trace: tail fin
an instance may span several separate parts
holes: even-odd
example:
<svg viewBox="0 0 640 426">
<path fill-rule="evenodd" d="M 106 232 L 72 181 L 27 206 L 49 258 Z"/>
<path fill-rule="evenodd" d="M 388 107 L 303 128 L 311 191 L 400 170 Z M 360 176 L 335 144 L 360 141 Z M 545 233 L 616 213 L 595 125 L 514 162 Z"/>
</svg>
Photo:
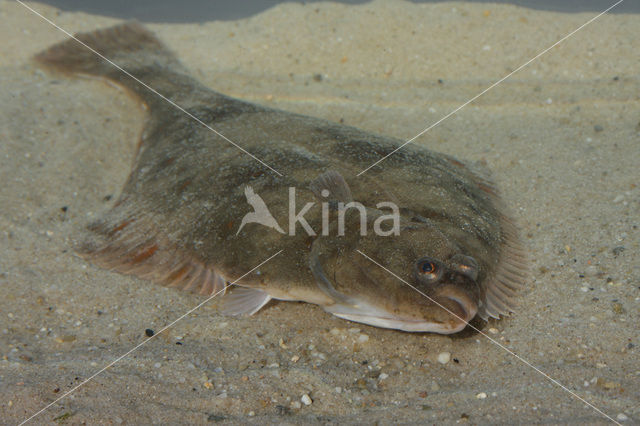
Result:
<svg viewBox="0 0 640 426">
<path fill-rule="evenodd" d="M 192 87 L 195 81 L 187 76 L 187 72 L 170 50 L 148 30 L 136 22 L 130 22 L 105 29 L 75 35 L 76 40 L 72 39 L 59 43 L 36 55 L 34 59 L 43 66 L 67 74 L 84 74 L 107 78 L 134 92 L 149 104 L 157 100 L 158 96 L 118 68 L 119 67 L 169 98 L 186 82 Z"/>
</svg>

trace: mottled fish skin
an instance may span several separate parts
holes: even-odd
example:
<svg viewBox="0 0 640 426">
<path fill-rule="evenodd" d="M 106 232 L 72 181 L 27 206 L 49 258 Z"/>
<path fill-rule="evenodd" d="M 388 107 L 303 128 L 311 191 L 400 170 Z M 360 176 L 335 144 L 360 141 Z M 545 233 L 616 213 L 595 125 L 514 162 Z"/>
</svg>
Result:
<svg viewBox="0 0 640 426">
<path fill-rule="evenodd" d="M 358 178 L 356 174 L 398 147 L 402 141 L 323 120 L 259 106 L 219 94 L 197 82 L 162 43 L 138 23 L 129 23 L 77 36 L 78 38 L 260 159 L 283 173 L 279 176 L 72 39 L 36 55 L 36 60 L 46 67 L 69 74 L 89 74 L 113 81 L 141 99 L 149 108 L 134 167 L 115 206 L 89 228 L 89 235 L 78 247 L 79 252 L 98 265 L 167 285 L 208 295 L 225 289 L 225 281 L 234 279 L 279 250 L 283 252 L 237 283 L 249 290 L 229 293 L 229 313 L 255 312 L 271 298 L 312 302 L 341 317 L 380 326 L 413 331 L 457 332 L 478 313 L 484 319 L 511 313 L 516 295 L 524 283 L 525 263 L 515 227 L 508 219 L 492 184 L 478 172 L 454 158 L 409 144 Z M 319 206 L 304 217 L 318 234 L 321 228 L 319 201 L 310 188 L 327 172 L 343 177 L 353 198 L 375 213 L 377 202 L 395 201 L 402 215 L 400 236 L 359 236 L 357 218 L 348 215 L 346 236 L 310 236 L 298 225 L 295 237 L 258 224 L 248 224 L 236 235 L 242 217 L 250 210 L 244 194 L 247 186 L 260 195 L 282 228 L 288 229 L 289 187 L 295 187 L 297 211 L 308 201 Z M 441 277 L 434 284 L 416 276 L 417 261 L 432 258 Z M 424 297 L 355 251 L 361 250 L 430 297 Z M 465 259 L 476 259 L 470 274 Z"/>
</svg>

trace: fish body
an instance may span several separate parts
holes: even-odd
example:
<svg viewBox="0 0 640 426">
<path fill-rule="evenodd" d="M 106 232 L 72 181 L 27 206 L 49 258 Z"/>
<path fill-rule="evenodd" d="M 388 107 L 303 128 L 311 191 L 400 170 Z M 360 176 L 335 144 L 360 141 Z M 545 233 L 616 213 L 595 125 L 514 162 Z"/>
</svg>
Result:
<svg viewBox="0 0 640 426">
<path fill-rule="evenodd" d="M 124 69 L 125 73 L 73 40 L 65 41 L 35 56 L 43 66 L 69 74 L 87 74 L 113 81 L 147 104 L 149 113 L 138 146 L 134 167 L 115 205 L 88 228 L 87 235 L 76 249 L 97 265 L 165 285 L 208 295 L 227 290 L 228 283 L 281 249 L 282 253 L 239 281 L 223 298 L 224 311 L 231 314 L 255 313 L 271 299 L 304 301 L 317 304 L 341 318 L 387 328 L 445 333 L 460 331 L 474 316 L 497 317 L 513 311 L 514 299 L 524 283 L 525 261 L 514 224 L 508 218 L 492 183 L 479 171 L 451 157 L 409 144 L 358 177 L 358 173 L 396 149 L 404 142 L 320 119 L 256 105 L 220 94 L 200 84 L 153 34 L 137 23 L 128 23 L 75 37 Z M 358 202 L 364 210 L 343 210 L 348 202 Z M 398 207 L 394 221 L 390 218 L 389 202 Z M 295 216 L 311 203 L 302 221 Z M 372 232 L 377 222 L 384 235 Z M 344 233 L 338 234 L 341 214 Z M 263 164 L 271 165 L 282 173 L 273 172 Z M 362 223 L 370 232 L 362 236 Z M 387 271 L 371 261 L 378 261 Z"/>
</svg>

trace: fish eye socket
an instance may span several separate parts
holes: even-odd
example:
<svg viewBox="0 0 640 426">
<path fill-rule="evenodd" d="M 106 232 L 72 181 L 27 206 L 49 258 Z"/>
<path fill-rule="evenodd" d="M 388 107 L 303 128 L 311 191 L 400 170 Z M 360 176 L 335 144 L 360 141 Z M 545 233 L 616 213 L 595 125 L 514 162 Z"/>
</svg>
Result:
<svg viewBox="0 0 640 426">
<path fill-rule="evenodd" d="M 435 282 L 441 277 L 443 268 L 440 265 L 436 260 L 429 258 L 421 258 L 416 264 L 416 273 L 418 280 L 428 283 Z"/>
</svg>

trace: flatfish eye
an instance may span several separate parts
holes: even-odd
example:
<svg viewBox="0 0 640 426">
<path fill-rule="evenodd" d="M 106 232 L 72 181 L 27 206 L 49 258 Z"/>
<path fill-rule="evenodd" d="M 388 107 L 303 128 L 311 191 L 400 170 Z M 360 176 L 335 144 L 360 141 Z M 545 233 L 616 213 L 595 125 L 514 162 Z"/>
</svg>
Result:
<svg viewBox="0 0 640 426">
<path fill-rule="evenodd" d="M 433 259 L 429 258 L 421 258 L 416 264 L 416 275 L 418 280 L 427 283 L 431 283 L 435 282 L 440 279 L 442 275 L 443 269 L 439 262 Z"/>
<path fill-rule="evenodd" d="M 472 257 L 459 254 L 453 256 L 451 260 L 454 265 L 456 270 L 460 273 L 470 278 L 475 281 L 478 277 L 479 267 L 477 261 Z"/>
<path fill-rule="evenodd" d="M 421 263 L 420 268 L 421 272 L 426 274 L 434 272 L 436 268 L 435 263 L 426 261 Z"/>
</svg>

